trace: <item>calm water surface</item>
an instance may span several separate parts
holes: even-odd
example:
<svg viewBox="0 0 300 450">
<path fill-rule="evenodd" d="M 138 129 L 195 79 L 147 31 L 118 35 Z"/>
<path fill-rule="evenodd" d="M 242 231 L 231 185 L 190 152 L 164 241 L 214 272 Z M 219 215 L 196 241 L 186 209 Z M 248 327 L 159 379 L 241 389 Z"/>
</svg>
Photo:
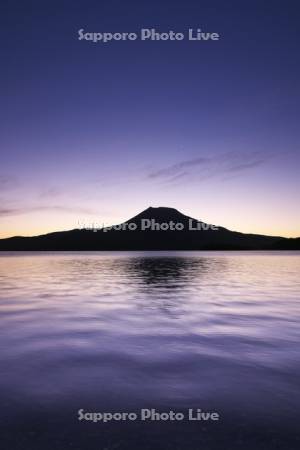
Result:
<svg viewBox="0 0 300 450">
<path fill-rule="evenodd" d="M 299 449 L 300 379 L 300 252 L 159 252 L 29 253 L 0 253 L 0 348 L 1 448 L 6 450 L 129 449 Z M 189 407 L 220 413 L 219 422 L 142 422 L 98 424 L 78 421 L 77 411 L 82 408 L 88 411 L 138 411 L 142 408 L 155 408 L 160 411 L 176 410 L 185 413 Z"/>
</svg>

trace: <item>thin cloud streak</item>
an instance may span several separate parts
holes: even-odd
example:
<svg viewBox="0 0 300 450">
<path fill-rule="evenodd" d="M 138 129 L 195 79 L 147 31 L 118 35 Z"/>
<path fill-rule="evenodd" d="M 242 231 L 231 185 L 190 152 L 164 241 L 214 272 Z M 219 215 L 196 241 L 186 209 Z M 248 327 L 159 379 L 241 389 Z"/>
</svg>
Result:
<svg viewBox="0 0 300 450">
<path fill-rule="evenodd" d="M 31 207 L 25 208 L 27 207 L 19 208 L 18 207 L 12 208 L 0 208 L 0 217 L 6 217 L 11 216 L 28 214 L 33 212 L 52 211 L 56 211 L 70 213 L 93 214 L 97 213 L 96 212 L 87 208 L 75 207 L 53 206 L 37 206 L 35 207 Z"/>
<path fill-rule="evenodd" d="M 167 177 L 171 176 L 175 176 L 179 175 L 178 172 L 188 168 L 205 164 L 211 160 L 209 158 L 199 157 L 199 158 L 188 160 L 183 161 L 165 168 L 152 172 L 149 174 L 149 178 L 158 178 L 167 176 Z"/>
<path fill-rule="evenodd" d="M 228 168 L 227 172 L 240 172 L 249 169 L 257 167 L 265 163 L 265 160 L 261 160 L 263 159 L 259 160 L 243 164 L 238 165 L 233 167 Z"/>
<path fill-rule="evenodd" d="M 14 176 L 6 175 L 0 175 L 0 188 L 1 190 L 8 189 L 15 187 L 17 185 L 17 181 L 15 177 Z"/>
<path fill-rule="evenodd" d="M 265 155 L 257 151 L 240 155 L 234 152 L 224 153 L 215 157 L 207 158 L 201 157 L 189 160 L 186 160 L 152 172 L 148 174 L 148 178 L 155 179 L 168 183 L 181 182 L 186 182 L 187 176 L 191 179 L 196 177 L 197 181 L 202 181 L 214 177 L 223 176 L 229 174 L 233 174 L 237 175 L 260 166 L 267 162 L 274 155 L 270 154 L 266 155 Z"/>
</svg>

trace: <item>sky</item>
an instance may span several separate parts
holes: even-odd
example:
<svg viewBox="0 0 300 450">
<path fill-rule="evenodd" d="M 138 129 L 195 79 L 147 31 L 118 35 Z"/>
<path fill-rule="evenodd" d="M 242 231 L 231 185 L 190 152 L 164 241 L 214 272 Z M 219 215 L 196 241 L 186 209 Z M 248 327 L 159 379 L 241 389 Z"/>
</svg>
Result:
<svg viewBox="0 0 300 450">
<path fill-rule="evenodd" d="M 299 33 L 300 5 L 295 1 L 204 1 L 200 0 L 146 1 L 12 1 L 2 0 L 0 8 L 1 89 L 0 122 L 0 237 L 37 235 L 52 231 L 77 228 L 79 223 L 112 225 L 128 219 L 150 206 L 171 206 L 192 217 L 239 231 L 292 237 L 300 236 L 299 177 L 300 154 L 299 147 L 300 88 Z M 177 31 L 187 34 L 189 28 L 218 33 L 219 41 L 154 41 L 148 40 L 97 42 L 79 40 L 78 29 L 87 32 L 130 32 L 139 34 L 142 28 L 154 28 L 159 32 Z"/>
</svg>

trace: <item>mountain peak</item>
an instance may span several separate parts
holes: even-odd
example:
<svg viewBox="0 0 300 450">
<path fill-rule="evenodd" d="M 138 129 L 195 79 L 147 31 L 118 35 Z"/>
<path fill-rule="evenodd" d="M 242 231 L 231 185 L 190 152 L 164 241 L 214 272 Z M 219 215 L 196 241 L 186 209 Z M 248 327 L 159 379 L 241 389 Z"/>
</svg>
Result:
<svg viewBox="0 0 300 450">
<path fill-rule="evenodd" d="M 186 216 L 176 209 L 175 208 L 165 207 L 151 207 L 151 206 L 146 209 L 131 219 L 131 221 L 133 221 L 137 219 L 154 219 L 159 222 L 160 221 L 167 221 L 174 220 L 178 221 L 182 220 L 187 219 L 187 216 Z"/>
<path fill-rule="evenodd" d="M 162 206 L 156 207 L 154 207 L 151 206 L 142 212 L 148 211 L 155 212 L 162 212 L 175 213 L 181 214 L 178 210 L 174 208 Z"/>
</svg>

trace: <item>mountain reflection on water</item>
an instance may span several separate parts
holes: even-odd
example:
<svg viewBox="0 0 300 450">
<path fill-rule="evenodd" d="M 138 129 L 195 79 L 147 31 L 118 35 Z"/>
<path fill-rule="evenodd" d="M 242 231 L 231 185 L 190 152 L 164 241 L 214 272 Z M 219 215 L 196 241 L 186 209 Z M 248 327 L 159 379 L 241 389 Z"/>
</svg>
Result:
<svg viewBox="0 0 300 450">
<path fill-rule="evenodd" d="M 162 252 L 4 253 L 0 255 L 0 339 L 1 354 L 0 390 L 2 406 L 2 448 L 9 449 L 133 449 L 137 448 L 162 449 L 169 448 L 242 449 L 299 449 L 298 419 L 300 411 L 299 378 L 300 374 L 299 343 L 300 327 L 299 282 L 300 252 Z M 179 423 L 164 422 L 95 424 L 78 422 L 76 413 L 81 407 L 88 411 L 134 411 L 152 407 L 162 411 L 175 410 L 186 412 L 188 408 L 219 411 L 221 418 L 219 422 L 201 423 L 184 421 Z"/>
</svg>

